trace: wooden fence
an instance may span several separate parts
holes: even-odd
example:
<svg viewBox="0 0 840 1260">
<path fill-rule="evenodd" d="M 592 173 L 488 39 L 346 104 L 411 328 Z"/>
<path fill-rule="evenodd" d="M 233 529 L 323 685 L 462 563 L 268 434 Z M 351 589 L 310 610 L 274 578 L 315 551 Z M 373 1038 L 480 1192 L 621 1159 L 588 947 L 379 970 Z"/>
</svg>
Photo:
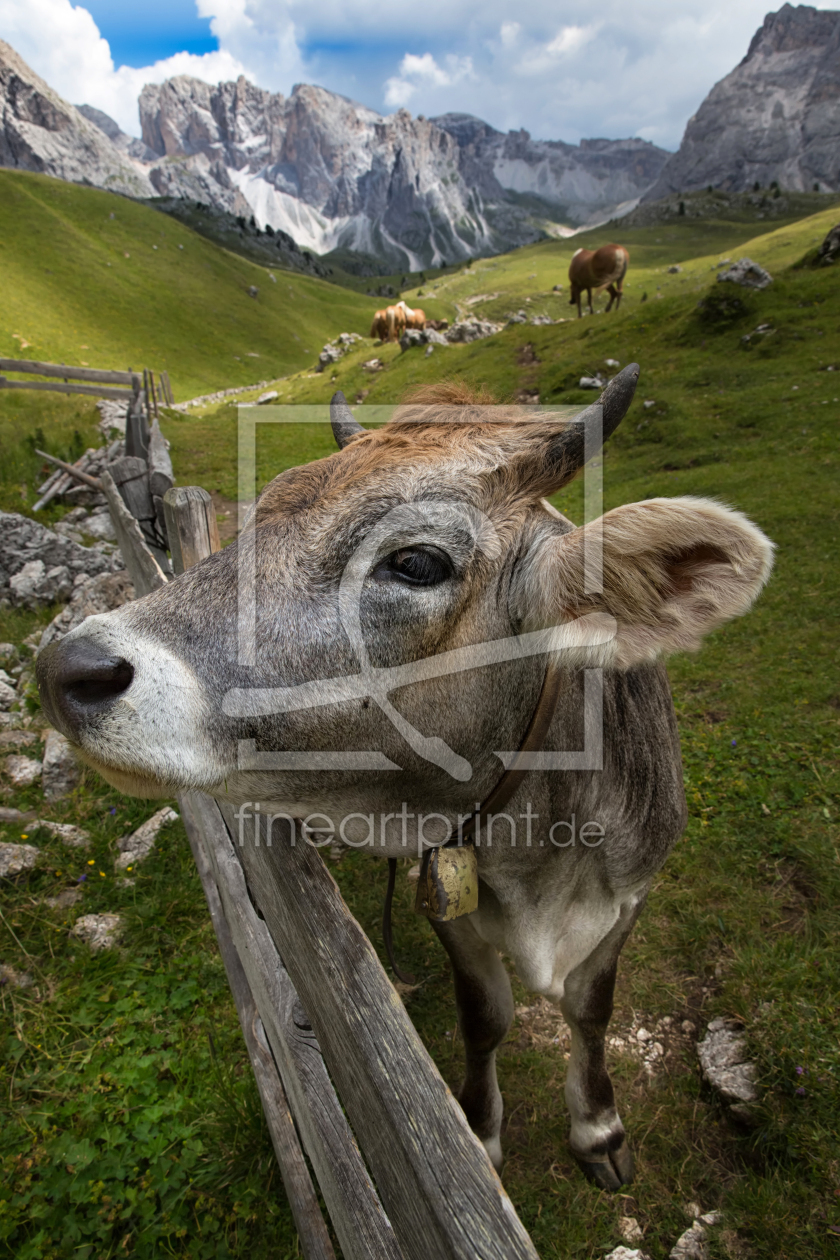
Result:
<svg viewBox="0 0 840 1260">
<path fill-rule="evenodd" d="M 124 400 L 137 410 L 141 397 L 145 398 L 146 415 L 157 415 L 157 404 L 173 405 L 174 401 L 167 371 L 159 373 L 156 385 L 154 372 L 144 368 L 142 378 L 139 373 L 95 369 L 35 361 L 0 358 L 0 372 L 14 372 L 18 374 L 61 379 L 57 380 L 10 380 L 5 376 L 0 376 L 0 389 L 26 389 L 90 395 L 113 400 Z"/>
<path fill-rule="evenodd" d="M 335 1254 L 304 1153 L 308 1157 L 345 1260 L 536 1260 L 536 1252 L 484 1150 L 420 1040 L 371 943 L 353 917 L 318 852 L 305 842 L 295 845 L 277 835 L 271 848 L 259 845 L 252 824 L 239 821 L 230 805 L 198 792 L 181 793 L 180 806 L 252 1064 L 275 1151 L 306 1260 L 334 1260 Z M 219 548 L 218 530 L 211 498 L 203 489 L 175 487 L 163 499 L 173 565 L 177 574 Z M 168 581 L 116 488 L 107 495 L 124 558 L 139 597 Z"/>
</svg>

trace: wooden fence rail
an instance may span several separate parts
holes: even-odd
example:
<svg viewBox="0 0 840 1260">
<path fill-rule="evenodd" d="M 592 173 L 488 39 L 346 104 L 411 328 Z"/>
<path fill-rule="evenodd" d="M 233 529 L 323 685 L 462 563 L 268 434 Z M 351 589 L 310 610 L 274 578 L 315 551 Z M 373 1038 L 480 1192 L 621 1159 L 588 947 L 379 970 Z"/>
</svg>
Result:
<svg viewBox="0 0 840 1260">
<path fill-rule="evenodd" d="M 181 793 L 180 805 L 251 1059 L 273 1143 L 306 1260 L 334 1260 L 334 1253 L 301 1148 L 307 1152 L 345 1260 L 537 1260 L 537 1253 L 480 1144 L 420 1040 L 371 943 L 353 917 L 318 852 L 301 838 L 276 831 L 272 846 L 260 845 L 252 821 L 241 819 L 231 805 L 197 792 Z M 173 488 L 163 498 L 175 571 L 199 562 L 219 546 L 211 496 L 198 488 Z M 115 489 L 108 502 L 120 518 L 121 548 L 139 596 L 167 580 L 145 546 L 139 529 L 126 526 L 127 510 Z"/>
</svg>

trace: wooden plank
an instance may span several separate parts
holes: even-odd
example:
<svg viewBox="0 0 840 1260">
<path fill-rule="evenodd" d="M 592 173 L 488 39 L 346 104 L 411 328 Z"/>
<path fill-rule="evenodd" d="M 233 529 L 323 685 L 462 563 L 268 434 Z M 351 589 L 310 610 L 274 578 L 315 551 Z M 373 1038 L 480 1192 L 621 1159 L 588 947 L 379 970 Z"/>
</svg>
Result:
<svg viewBox="0 0 840 1260">
<path fill-rule="evenodd" d="M 158 496 L 162 498 L 174 484 L 174 476 L 171 458 L 156 416 L 150 427 L 148 452 L 149 474 L 149 483 L 152 496 Z"/>
<path fill-rule="evenodd" d="M 130 371 L 125 372 L 95 369 L 27 360 L 17 360 L 0 358 L 0 371 L 12 371 L 50 377 L 59 377 L 64 380 L 79 380 L 132 387 L 132 375 Z"/>
<path fill-rule="evenodd" d="M 321 1057 L 319 1048 L 267 926 L 257 912 L 236 850 L 217 803 L 202 793 L 184 793 L 205 845 L 232 938 L 255 999 L 306 1151 L 312 1164 L 345 1260 L 405 1260 L 377 1195 Z"/>
<path fill-rule="evenodd" d="M 299 838 L 295 846 L 279 835 L 271 848 L 256 844 L 252 822 L 235 822 L 233 806 L 219 803 L 230 830 L 243 826 L 243 845 L 238 851 L 250 888 L 309 1016 L 331 1074 L 406 1259 L 413 1260 L 536 1260 L 536 1252 L 480 1143 L 471 1132 L 461 1110 L 423 1046 L 367 937 L 351 914 L 316 850 Z"/>
<path fill-rule="evenodd" d="M 139 521 L 154 520 L 155 512 L 150 491 L 148 465 L 145 460 L 139 457 L 126 455 L 108 465 L 108 469 L 131 515 Z"/>
<path fill-rule="evenodd" d="M 179 798 L 179 806 L 208 905 L 220 952 L 237 1009 L 282 1178 L 306 1260 L 335 1260 L 335 1254 L 297 1135 L 289 1106 L 247 978 L 233 942 L 202 836 L 185 795 Z"/>
<path fill-rule="evenodd" d="M 93 396 L 99 398 L 121 400 L 131 400 L 134 396 L 131 391 L 106 387 L 97 387 L 59 383 L 54 383 L 35 381 L 24 381 L 10 380 L 4 376 L 0 376 L 0 389 L 42 390 L 70 394 L 81 394 Z"/>
<path fill-rule="evenodd" d="M 146 544 L 137 521 L 128 510 L 110 473 L 106 470 L 100 475 L 101 491 L 106 497 L 123 559 L 132 581 L 138 598 L 165 584 L 167 579 L 159 563 Z"/>
<path fill-rule="evenodd" d="M 35 448 L 35 453 L 55 465 L 75 480 L 99 492 L 102 488 L 99 479 L 90 476 L 75 465 L 67 463 L 54 456 Z"/>
<path fill-rule="evenodd" d="M 169 545 L 174 569 L 176 573 L 183 571 L 220 548 L 220 543 L 215 510 L 209 493 L 200 487 L 174 487 L 167 491 L 163 499 Z"/>
<path fill-rule="evenodd" d="M 143 405 L 142 397 L 138 394 L 132 401 L 126 416 L 125 447 L 125 454 L 147 460 L 150 436 L 148 423 Z"/>
</svg>

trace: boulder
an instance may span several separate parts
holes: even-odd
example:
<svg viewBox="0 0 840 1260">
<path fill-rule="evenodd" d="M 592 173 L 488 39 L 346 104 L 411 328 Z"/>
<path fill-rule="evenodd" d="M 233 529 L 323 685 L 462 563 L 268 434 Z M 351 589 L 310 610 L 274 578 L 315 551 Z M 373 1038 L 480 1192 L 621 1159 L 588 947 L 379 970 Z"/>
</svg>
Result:
<svg viewBox="0 0 840 1260">
<path fill-rule="evenodd" d="M 501 331 L 503 325 L 478 319 L 474 319 L 456 323 L 446 330 L 445 338 L 448 343 L 469 343 L 492 336 Z"/>
<path fill-rule="evenodd" d="M 43 769 L 43 786 L 46 799 L 57 800 L 69 794 L 78 786 L 81 776 L 81 768 L 67 739 L 56 730 L 49 729 L 46 736 Z"/>
<path fill-rule="evenodd" d="M 743 257 L 733 264 L 726 270 L 718 273 L 718 282 L 728 282 L 754 289 L 763 289 L 772 283 L 772 277 L 767 271 L 747 257 Z"/>
<path fill-rule="evenodd" d="M 116 869 L 121 870 L 137 865 L 149 855 L 159 832 L 167 823 L 178 820 L 179 815 L 168 806 L 157 812 L 131 834 L 117 841 L 120 853 L 115 862 Z"/>
<path fill-rule="evenodd" d="M 820 263 L 826 265 L 832 264 L 840 255 L 840 223 L 829 231 L 821 244 L 819 248 L 818 255 Z"/>
<path fill-rule="evenodd" d="M 94 951 L 112 947 L 116 944 L 123 929 L 123 922 L 120 914 L 90 914 L 79 917 L 71 930 L 71 934 L 86 942 L 90 947 Z"/>
<path fill-rule="evenodd" d="M 4 679 L 0 679 L 0 712 L 8 712 L 16 702 L 18 698 L 16 691 L 12 685 Z"/>
<path fill-rule="evenodd" d="M 49 644 L 59 640 L 83 622 L 87 617 L 111 611 L 134 598 L 134 589 L 126 569 L 113 573 L 104 573 L 94 577 L 80 575 L 68 604 L 45 629 L 38 645 L 38 653 Z"/>
<path fill-rule="evenodd" d="M 35 866 L 39 856 L 39 850 L 31 845 L 0 842 L 0 878 L 9 878 Z"/>
<path fill-rule="evenodd" d="M 0 602 L 6 600 L 13 605 L 34 608 L 70 598 L 75 580 L 79 574 L 96 575 L 112 571 L 111 559 L 92 548 L 85 547 L 20 514 L 0 512 Z"/>
<path fill-rule="evenodd" d="M 746 1044 L 739 1026 L 719 1017 L 709 1024 L 705 1038 L 697 1044 L 697 1051 L 704 1077 L 726 1102 L 733 1105 L 737 1118 L 745 1118 L 745 1105 L 756 1101 L 758 1094 L 754 1081 L 756 1069 L 754 1064 L 748 1062 Z"/>
<path fill-rule="evenodd" d="M 4 771 L 14 787 L 19 789 L 31 786 L 42 774 L 42 763 L 20 754 L 14 754 L 5 758 Z"/>
</svg>

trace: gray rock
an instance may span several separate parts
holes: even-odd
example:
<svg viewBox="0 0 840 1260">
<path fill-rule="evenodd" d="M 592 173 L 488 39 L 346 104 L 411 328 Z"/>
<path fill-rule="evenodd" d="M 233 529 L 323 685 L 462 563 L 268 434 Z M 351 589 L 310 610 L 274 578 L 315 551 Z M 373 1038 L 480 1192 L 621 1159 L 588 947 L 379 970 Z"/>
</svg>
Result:
<svg viewBox="0 0 840 1260">
<path fill-rule="evenodd" d="M 39 850 L 31 845 L 0 842 L 0 878 L 6 878 L 14 876 L 34 867 L 39 857 Z"/>
<path fill-rule="evenodd" d="M 18 657 L 18 651 L 16 645 L 9 643 L 0 643 L 0 666 L 6 667 L 15 663 Z"/>
<path fill-rule="evenodd" d="M 22 971 L 18 971 L 10 965 L 4 964 L 0 964 L 0 985 L 8 984 L 14 987 L 23 989 L 31 987 L 34 983 L 33 978 L 30 974 Z"/>
<path fill-rule="evenodd" d="M 47 820 L 36 820 L 28 824 L 28 830 L 31 834 L 37 829 L 43 829 L 69 847 L 85 849 L 89 847 L 90 841 L 90 834 L 85 830 L 72 824 L 66 824 L 57 823 Z"/>
<path fill-rule="evenodd" d="M 829 231 L 820 246 L 819 251 L 819 256 L 821 264 L 828 265 L 834 262 L 840 254 L 840 223 Z"/>
<path fill-rule="evenodd" d="M 756 181 L 765 189 L 775 179 L 782 189 L 810 191 L 816 182 L 826 192 L 840 187 L 840 113 L 836 107 L 840 92 L 840 14 L 835 10 L 818 10 L 809 6 L 784 4 L 777 12 L 768 14 L 740 64 L 714 87 L 688 123 L 680 148 L 642 199 L 649 201 L 708 186 L 736 192 L 750 190 Z"/>
<path fill-rule="evenodd" d="M 123 931 L 123 920 L 119 914 L 106 914 L 83 915 L 79 917 L 71 930 L 71 934 L 86 942 L 93 951 L 114 947 Z"/>
<path fill-rule="evenodd" d="M 603 389 L 607 382 L 599 375 L 594 376 L 582 376 L 579 381 L 579 388 L 584 389 Z"/>
<path fill-rule="evenodd" d="M 0 41 L 0 166 L 39 172 L 61 179 L 108 189 L 135 197 L 154 196 L 149 177 L 98 128 L 36 75 L 10 45 Z"/>
<path fill-rule="evenodd" d="M 8 712 L 18 699 L 16 691 L 12 685 L 4 680 L 0 680 L 0 712 Z"/>
<path fill-rule="evenodd" d="M 257 399 L 257 405 L 266 405 L 275 401 L 278 397 L 278 391 L 272 390 L 273 391 L 268 391 L 260 395 Z"/>
<path fill-rule="evenodd" d="M 134 598 L 134 589 L 126 569 L 113 573 L 104 573 L 94 577 L 83 576 L 74 589 L 69 603 L 44 630 L 38 645 L 39 652 L 51 643 L 59 640 L 90 616 L 111 611 Z"/>
<path fill-rule="evenodd" d="M 20 754 L 14 754 L 5 758 L 4 767 L 4 772 L 14 786 L 19 789 L 31 786 L 42 774 L 42 763 L 33 759 Z"/>
<path fill-rule="evenodd" d="M 7 596 L 13 605 L 33 608 L 70 597 L 75 579 L 79 574 L 94 575 L 111 571 L 111 561 L 94 549 L 85 547 L 20 514 L 0 512 L 0 598 Z"/>
<path fill-rule="evenodd" d="M 67 739 L 56 730 L 49 729 L 46 736 L 43 767 L 43 785 L 45 798 L 49 800 L 57 800 L 67 795 L 77 787 L 81 778 L 81 768 Z"/>
<path fill-rule="evenodd" d="M 763 289 L 772 283 L 772 277 L 767 271 L 747 257 L 743 257 L 724 271 L 719 272 L 717 278 L 719 282 L 729 282 L 753 289 Z"/>
<path fill-rule="evenodd" d="M 639 1249 L 632 1249 L 620 1244 L 604 1257 L 604 1260 L 651 1260 L 648 1256 Z"/>
<path fill-rule="evenodd" d="M 118 841 L 119 855 L 115 863 L 116 869 L 121 870 L 135 866 L 145 859 L 151 852 L 158 834 L 163 827 L 170 822 L 178 820 L 179 815 L 169 807 L 165 807 L 157 812 L 134 832 Z"/>
<path fill-rule="evenodd" d="M 726 1102 L 737 1105 L 749 1104 L 756 1101 L 758 1094 L 754 1081 L 756 1070 L 754 1064 L 748 1062 L 746 1044 L 739 1027 L 723 1019 L 716 1019 L 709 1024 L 705 1038 L 697 1044 L 697 1051 L 704 1077 Z"/>
<path fill-rule="evenodd" d="M 445 340 L 450 343 L 469 343 L 492 336 L 501 331 L 503 325 L 479 319 L 472 319 L 455 323 L 446 330 Z"/>
<path fill-rule="evenodd" d="M 682 1234 L 670 1252 L 670 1260 L 709 1260 L 707 1229 L 699 1220 L 695 1220 L 692 1226 Z"/>
</svg>

